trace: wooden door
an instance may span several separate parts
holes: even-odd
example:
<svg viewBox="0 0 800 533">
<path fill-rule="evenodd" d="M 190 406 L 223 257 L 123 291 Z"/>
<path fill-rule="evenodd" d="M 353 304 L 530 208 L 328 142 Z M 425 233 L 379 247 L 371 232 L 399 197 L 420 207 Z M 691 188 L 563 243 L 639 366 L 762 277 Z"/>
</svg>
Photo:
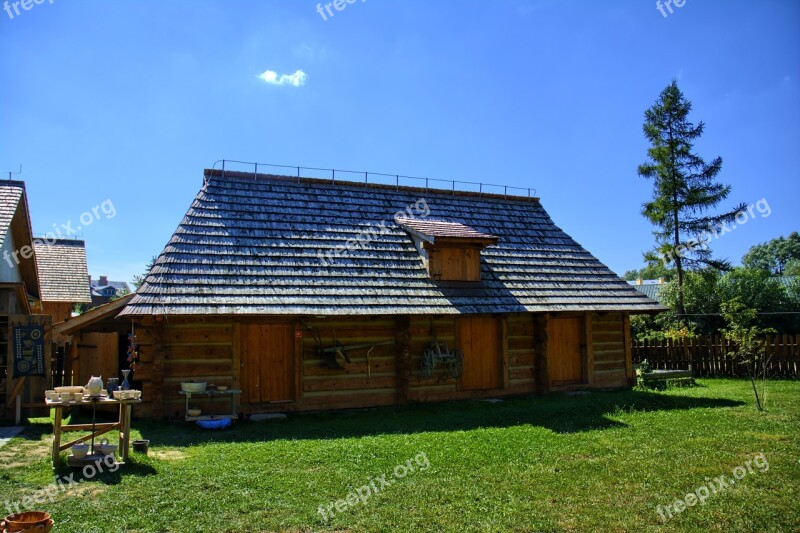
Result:
<svg viewBox="0 0 800 533">
<path fill-rule="evenodd" d="M 80 354 L 78 382 L 73 385 L 85 386 L 92 376 L 100 376 L 106 386 L 110 377 L 118 378 L 120 374 L 119 361 L 119 335 L 115 333 L 85 333 L 79 338 L 77 346 Z"/>
<path fill-rule="evenodd" d="M 582 346 L 583 328 L 583 318 L 579 317 L 572 318 L 554 318 L 550 320 L 550 328 L 548 342 L 548 346 L 550 354 L 550 377 L 552 385 L 562 385 L 583 383 L 585 379 L 583 373 L 583 350 Z"/>
<path fill-rule="evenodd" d="M 465 390 L 471 390 L 494 389 L 502 387 L 499 329 L 498 319 L 490 317 L 471 317 L 458 319 L 456 330 L 456 345 L 464 354 L 464 366 L 460 381 L 461 388 Z"/>
<path fill-rule="evenodd" d="M 241 358 L 242 366 L 240 375 L 243 402 L 251 403 L 295 401 L 294 350 L 294 326 L 290 324 L 247 324 L 241 326 Z"/>
</svg>

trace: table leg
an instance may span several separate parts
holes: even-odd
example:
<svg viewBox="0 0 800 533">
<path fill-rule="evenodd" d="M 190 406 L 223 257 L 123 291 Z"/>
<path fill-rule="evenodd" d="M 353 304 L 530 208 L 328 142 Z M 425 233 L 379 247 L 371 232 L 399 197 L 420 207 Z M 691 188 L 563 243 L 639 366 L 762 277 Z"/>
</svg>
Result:
<svg viewBox="0 0 800 533">
<path fill-rule="evenodd" d="M 125 437 L 127 433 L 127 430 L 125 426 L 125 413 L 126 405 L 124 402 L 120 402 L 119 417 L 119 426 L 120 430 L 119 437 L 119 453 L 122 461 L 124 462 L 126 457 L 125 450 Z"/>
<path fill-rule="evenodd" d="M 121 460 L 124 464 L 127 462 L 129 453 L 131 418 L 131 404 L 121 403 L 120 406 L 120 426 L 121 430 L 120 435 L 120 452 Z"/>
<path fill-rule="evenodd" d="M 60 442 L 61 438 L 62 406 L 55 406 L 54 432 L 52 456 L 53 467 L 56 468 L 60 467 Z"/>
</svg>

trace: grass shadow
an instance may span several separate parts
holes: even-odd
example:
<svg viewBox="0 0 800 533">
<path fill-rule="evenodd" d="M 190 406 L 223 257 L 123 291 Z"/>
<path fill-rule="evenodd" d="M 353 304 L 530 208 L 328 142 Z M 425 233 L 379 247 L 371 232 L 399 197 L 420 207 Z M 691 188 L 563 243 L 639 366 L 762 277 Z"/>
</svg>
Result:
<svg viewBox="0 0 800 533">
<path fill-rule="evenodd" d="M 466 431 L 481 428 L 501 428 L 528 425 L 542 427 L 561 434 L 603 430 L 626 425 L 609 418 L 610 414 L 621 411 L 663 411 L 705 408 L 728 408 L 744 405 L 744 402 L 715 398 L 697 398 L 663 394 L 639 390 L 625 390 L 616 392 L 595 392 L 582 396 L 553 395 L 510 398 L 494 403 L 479 400 L 418 404 L 396 407 L 387 407 L 331 412 L 292 414 L 286 419 L 267 422 L 238 422 L 232 429 L 220 431 L 204 430 L 192 424 L 145 421 L 137 421 L 134 425 L 153 446 L 183 447 L 210 442 L 260 442 L 274 440 L 333 439 L 392 434 L 410 434 L 428 432 Z"/>
<path fill-rule="evenodd" d="M 123 465 L 115 465 L 107 463 L 101 459 L 81 468 L 73 468 L 66 466 L 60 468 L 55 471 L 56 476 L 64 480 L 68 479 L 75 483 L 94 482 L 99 482 L 105 485 L 116 485 L 120 483 L 124 477 L 145 477 L 157 475 L 157 470 L 147 463 L 143 463 L 130 460 Z"/>
</svg>

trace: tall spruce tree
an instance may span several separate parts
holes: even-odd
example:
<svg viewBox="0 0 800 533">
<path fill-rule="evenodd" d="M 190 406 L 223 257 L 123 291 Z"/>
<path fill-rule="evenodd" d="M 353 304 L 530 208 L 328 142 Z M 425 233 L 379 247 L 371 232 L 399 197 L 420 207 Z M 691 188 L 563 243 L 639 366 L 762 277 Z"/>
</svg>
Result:
<svg viewBox="0 0 800 533">
<path fill-rule="evenodd" d="M 729 261 L 713 259 L 707 242 L 710 236 L 731 222 L 746 207 L 743 203 L 727 213 L 712 215 L 707 213 L 728 197 L 732 188 L 715 180 L 722 167 L 722 159 L 718 156 L 708 164 L 693 151 L 693 142 L 702 135 L 705 123 L 694 124 L 687 119 L 692 107 L 678 87 L 674 81 L 661 92 L 655 104 L 645 112 L 644 135 L 652 145 L 648 150 L 649 161 L 639 166 L 637 174 L 653 181 L 653 199 L 643 204 L 642 214 L 656 226 L 654 233 L 656 245 L 654 250 L 645 254 L 645 259 L 650 262 L 662 261 L 667 264 L 674 263 L 678 293 L 676 310 L 686 324 L 683 290 L 684 271 L 704 266 L 722 269 L 730 269 Z"/>
</svg>

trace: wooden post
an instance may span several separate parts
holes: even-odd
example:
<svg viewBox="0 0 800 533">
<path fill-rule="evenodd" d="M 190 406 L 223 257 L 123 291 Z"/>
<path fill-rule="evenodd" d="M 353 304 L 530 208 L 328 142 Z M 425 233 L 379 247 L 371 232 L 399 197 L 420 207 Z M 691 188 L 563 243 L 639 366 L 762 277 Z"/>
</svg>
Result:
<svg viewBox="0 0 800 533">
<path fill-rule="evenodd" d="M 629 313 L 624 313 L 623 318 L 623 328 L 625 351 L 626 375 L 629 381 L 629 385 L 633 385 L 635 382 L 635 377 L 632 364 L 631 337 L 630 317 Z"/>
<path fill-rule="evenodd" d="M 121 448 L 121 456 L 122 462 L 127 462 L 128 459 L 130 443 L 131 419 L 132 404 L 123 402 L 121 404 L 122 415 L 120 444 Z"/>
<path fill-rule="evenodd" d="M 154 419 L 159 420 L 164 418 L 164 364 L 166 352 L 165 339 L 164 324 L 162 320 L 155 320 L 152 327 L 153 343 L 152 389 L 152 415 Z"/>
<path fill-rule="evenodd" d="M 593 336 L 593 325 L 592 323 L 593 313 L 587 312 L 584 317 L 584 329 L 583 333 L 585 349 L 585 377 L 586 383 L 591 387 L 594 383 L 594 369 Z"/>
<path fill-rule="evenodd" d="M 72 342 L 70 346 L 70 365 L 71 381 L 67 381 L 68 385 L 73 385 L 71 386 L 79 385 L 80 377 L 80 366 L 81 366 L 79 345 L 82 338 L 82 334 L 80 332 L 72 336 Z"/>
<path fill-rule="evenodd" d="M 692 361 L 691 350 L 689 346 L 690 342 L 690 339 L 684 337 L 682 340 L 683 348 L 684 359 L 687 363 L 688 367 L 688 370 L 693 371 L 692 365 Z"/>
<path fill-rule="evenodd" d="M 509 341 L 508 334 L 508 320 L 505 316 L 500 319 L 500 346 L 502 362 L 502 383 L 503 389 L 508 389 L 510 386 Z"/>
<path fill-rule="evenodd" d="M 294 356 L 295 364 L 294 368 L 295 374 L 295 402 L 301 402 L 303 395 L 303 375 L 304 370 L 303 355 L 303 334 L 302 323 L 296 322 L 294 326 Z"/>
<path fill-rule="evenodd" d="M 59 405 L 55 406 L 54 431 L 53 441 L 52 458 L 53 467 L 57 469 L 60 465 L 60 446 L 62 418 L 62 407 Z"/>
<path fill-rule="evenodd" d="M 400 404 L 404 404 L 408 402 L 411 376 L 411 360 L 410 345 L 411 341 L 410 322 L 410 316 L 397 316 L 395 319 L 395 364 L 397 380 L 396 395 L 396 403 Z"/>
<path fill-rule="evenodd" d="M 232 330 L 232 380 L 233 378 L 232 389 L 242 389 L 241 384 L 241 368 L 242 364 L 241 359 L 241 324 L 238 322 L 234 322 Z M 236 398 L 231 401 L 234 402 L 233 411 L 241 411 L 241 409 L 236 409 Z"/>
<path fill-rule="evenodd" d="M 535 357 L 535 374 L 536 392 L 541 393 L 546 393 L 550 391 L 549 356 L 548 340 L 549 316 L 547 313 L 534 314 L 534 335 Z"/>
</svg>

